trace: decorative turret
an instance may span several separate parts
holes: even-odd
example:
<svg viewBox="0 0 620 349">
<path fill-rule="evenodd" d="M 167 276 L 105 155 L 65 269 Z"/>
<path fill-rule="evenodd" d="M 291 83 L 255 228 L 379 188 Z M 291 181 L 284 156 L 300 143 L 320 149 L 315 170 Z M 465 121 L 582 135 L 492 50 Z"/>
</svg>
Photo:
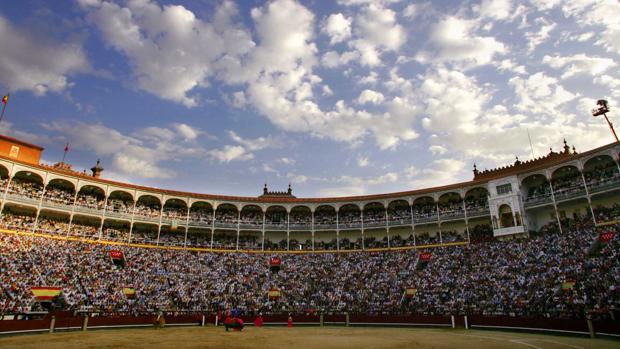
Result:
<svg viewBox="0 0 620 349">
<path fill-rule="evenodd" d="M 290 184 L 289 182 L 288 190 L 286 191 L 269 191 L 267 185 L 268 184 L 265 184 L 263 189 L 263 193 L 260 197 L 273 197 L 290 198 L 294 198 L 296 197 L 292 195 L 292 189 Z"/>
<path fill-rule="evenodd" d="M 546 156 L 536 158 L 524 161 L 521 161 L 517 156 L 515 162 L 508 166 L 504 166 L 489 170 L 478 171 L 474 163 L 474 180 L 491 179 L 509 175 L 522 171 L 526 171 L 541 166 L 546 166 L 566 160 L 576 155 L 577 153 L 573 146 L 572 152 L 565 139 L 564 141 L 563 151 L 559 152 L 554 152 L 552 147 Z"/>
<path fill-rule="evenodd" d="M 101 173 L 104 169 L 101 165 L 100 163 L 100 159 L 98 159 L 95 166 L 91 168 L 92 173 L 92 177 L 98 178 L 100 177 Z"/>
</svg>

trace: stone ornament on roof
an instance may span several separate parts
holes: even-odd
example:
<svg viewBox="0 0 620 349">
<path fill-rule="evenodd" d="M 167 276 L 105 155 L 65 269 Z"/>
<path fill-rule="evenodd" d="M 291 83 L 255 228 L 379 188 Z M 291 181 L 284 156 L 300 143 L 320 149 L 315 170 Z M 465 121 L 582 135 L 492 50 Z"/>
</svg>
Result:
<svg viewBox="0 0 620 349">
<path fill-rule="evenodd" d="M 489 179 L 495 178 L 531 169 L 536 167 L 550 164 L 559 160 L 566 160 L 576 155 L 577 153 L 574 146 L 572 148 L 572 152 L 565 139 L 564 140 L 563 152 L 554 152 L 551 147 L 549 152 L 546 156 L 540 157 L 525 161 L 520 161 L 518 157 L 516 157 L 516 161 L 511 165 L 496 168 L 488 170 L 479 171 L 474 163 L 473 171 L 474 175 L 474 180 Z"/>
<path fill-rule="evenodd" d="M 292 191 L 291 184 L 289 183 L 287 191 L 269 191 L 266 183 L 265 182 L 263 190 L 263 194 L 259 196 L 259 198 L 268 197 L 289 198 L 294 198 L 296 197 L 292 195 Z"/>
</svg>

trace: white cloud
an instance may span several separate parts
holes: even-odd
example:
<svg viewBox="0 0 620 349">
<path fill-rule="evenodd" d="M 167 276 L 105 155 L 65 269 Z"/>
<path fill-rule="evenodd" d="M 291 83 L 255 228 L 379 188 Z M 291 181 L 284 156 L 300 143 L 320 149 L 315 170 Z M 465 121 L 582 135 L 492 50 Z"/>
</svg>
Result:
<svg viewBox="0 0 620 349">
<path fill-rule="evenodd" d="M 364 89 L 360 94 L 357 101 L 360 104 L 365 104 L 369 103 L 377 105 L 377 104 L 381 104 L 384 100 L 384 96 L 382 93 L 375 91 L 367 89 Z"/>
<path fill-rule="evenodd" d="M 412 171 L 411 168 L 406 169 L 406 173 L 410 175 L 410 180 L 409 185 L 416 189 L 424 188 L 428 188 L 440 185 L 444 183 L 456 183 L 461 178 L 465 176 L 465 162 L 461 160 L 453 158 L 446 158 L 442 159 L 438 159 L 433 161 L 420 171 Z"/>
<path fill-rule="evenodd" d="M 359 156 L 357 159 L 357 165 L 360 167 L 366 167 L 370 165 L 370 161 L 368 157 L 369 156 Z"/>
<path fill-rule="evenodd" d="M 323 196 L 332 197 L 362 195 L 367 193 L 371 187 L 380 187 L 386 184 L 398 182 L 399 177 L 398 173 L 393 172 L 389 172 L 375 177 L 342 176 L 326 180 L 326 186 L 319 190 L 319 195 Z M 330 186 L 329 183 L 335 184 L 335 186 Z"/>
<path fill-rule="evenodd" d="M 542 71 L 530 76 L 526 79 L 519 77 L 514 77 L 509 80 L 509 85 L 513 87 L 519 99 L 519 103 L 515 105 L 521 111 L 533 113 L 544 113 L 550 115 L 557 114 L 558 107 L 565 103 L 574 99 L 576 95 L 568 91 L 554 78 L 546 75 Z"/>
<path fill-rule="evenodd" d="M 416 57 L 420 62 L 425 63 L 431 61 L 435 63 L 448 62 L 462 63 L 466 66 L 478 66 L 488 64 L 494 59 L 495 55 L 500 55 L 506 52 L 506 46 L 492 37 L 487 37 L 479 36 L 475 33 L 478 22 L 473 20 L 468 20 L 452 16 L 444 19 L 432 26 L 429 36 L 430 36 L 429 42 L 435 50 L 430 58 L 426 52 L 417 53 Z"/>
<path fill-rule="evenodd" d="M 232 94 L 232 99 L 231 104 L 236 108 L 241 109 L 245 107 L 248 103 L 244 91 L 237 91 Z"/>
<path fill-rule="evenodd" d="M 215 61 L 224 54 L 230 59 L 246 53 L 254 46 L 249 33 L 231 23 L 230 18 L 236 15 L 237 10 L 233 2 L 225 2 L 217 9 L 212 23 L 197 18 L 194 13 L 179 5 L 171 5 L 161 6 L 149 0 L 127 2 L 125 7 L 109 1 L 80 1 L 80 5 L 88 14 L 89 19 L 101 32 L 106 44 L 125 55 L 128 59 L 138 88 L 149 92 L 162 98 L 177 102 L 189 107 L 196 106 L 199 102 L 198 96 L 191 93 L 194 88 L 208 86 L 208 79 L 213 73 Z"/>
<path fill-rule="evenodd" d="M 126 176 L 137 178 L 170 178 L 176 174 L 173 170 L 162 164 L 163 162 L 194 158 L 198 158 L 206 153 L 204 148 L 187 143 L 179 142 L 179 138 L 189 140 L 186 127 L 191 129 L 199 135 L 200 131 L 188 126 L 179 128 L 178 125 L 173 125 L 169 128 L 153 127 L 146 127 L 136 131 L 129 135 L 124 134 L 117 130 L 99 123 L 91 124 L 74 121 L 61 123 L 57 122 L 43 125 L 46 130 L 59 134 L 65 140 L 69 141 L 74 149 L 91 150 L 97 156 L 110 158 L 112 162 L 112 170 Z"/>
<path fill-rule="evenodd" d="M 345 65 L 352 61 L 359 59 L 359 53 L 356 51 L 347 51 L 341 54 L 335 51 L 329 51 L 322 55 L 321 61 L 322 65 L 329 68 L 335 68 L 340 66 Z"/>
<path fill-rule="evenodd" d="M 527 40 L 528 48 L 528 53 L 532 53 L 536 48 L 547 40 L 550 36 L 550 32 L 556 28 L 557 24 L 550 22 L 543 18 L 539 18 L 535 21 L 541 24 L 538 31 L 531 31 L 526 33 L 525 36 Z"/>
<path fill-rule="evenodd" d="M 331 89 L 328 85 L 323 85 L 322 90 L 322 95 L 325 96 L 331 96 L 333 95 L 333 91 Z"/>
<path fill-rule="evenodd" d="M 620 2 L 613 0 L 571 0 L 563 2 L 562 9 L 566 16 L 570 16 L 575 17 L 579 24 L 583 26 L 599 26 L 604 28 L 598 37 L 596 44 L 602 46 L 609 52 L 620 53 Z"/>
<path fill-rule="evenodd" d="M 242 146 L 238 145 L 227 145 L 220 149 L 213 149 L 208 151 L 208 155 L 217 160 L 221 162 L 230 162 L 235 160 L 239 160 L 241 161 L 253 159 L 254 157 L 253 153 L 248 153 L 246 149 Z"/>
<path fill-rule="evenodd" d="M 479 6 L 480 16 L 487 17 L 496 20 L 504 20 L 509 18 L 512 14 L 512 5 L 513 5 L 511 0 L 482 0 Z"/>
<path fill-rule="evenodd" d="M 414 4 L 408 4 L 403 11 L 403 16 L 411 20 L 415 18 L 418 15 L 419 9 L 418 5 Z"/>
<path fill-rule="evenodd" d="M 543 58 L 543 63 L 546 64 L 555 69 L 563 69 L 564 71 L 561 78 L 565 79 L 580 74 L 589 74 L 594 76 L 599 75 L 611 68 L 617 66 L 614 60 L 610 58 L 594 57 L 588 56 L 584 54 L 577 54 L 570 56 L 560 56 L 558 55 L 554 56 L 546 55 Z"/>
<path fill-rule="evenodd" d="M 352 18 L 346 17 L 341 13 L 336 14 L 331 14 L 325 21 L 321 29 L 321 31 L 327 34 L 330 38 L 330 44 L 333 45 L 337 43 L 342 42 L 351 37 L 351 28 Z"/>
<path fill-rule="evenodd" d="M 238 143 L 246 148 L 251 151 L 261 150 L 267 148 L 271 148 L 279 146 L 279 142 L 271 137 L 260 137 L 253 139 L 245 139 L 241 137 L 234 131 L 229 131 L 229 135 L 232 140 Z"/>
<path fill-rule="evenodd" d="M 442 155 L 446 153 L 447 153 L 448 149 L 443 146 L 439 145 L 433 145 L 429 146 L 429 151 L 434 155 Z"/>
<path fill-rule="evenodd" d="M 369 74 L 369 75 L 362 77 L 358 80 L 358 83 L 362 85 L 373 85 L 377 83 L 378 79 L 378 75 L 375 71 L 371 71 Z"/>
<path fill-rule="evenodd" d="M 72 75 L 90 70 L 88 60 L 80 45 L 69 41 L 59 42 L 43 34 L 31 32 L 24 28 L 17 28 L 11 25 L 4 17 L 0 16 L 0 53 L 0 82 L 10 91 L 27 90 L 39 96 L 44 95 L 49 92 L 61 92 L 72 86 L 69 79 Z"/>
<path fill-rule="evenodd" d="M 293 165 L 297 162 L 295 160 L 290 158 L 284 157 L 282 158 L 281 158 L 277 161 L 283 164 L 289 165 Z"/>
<path fill-rule="evenodd" d="M 406 42 L 407 37 L 406 32 L 401 25 L 397 23 L 396 14 L 393 10 L 383 7 L 377 4 L 369 4 L 356 16 L 354 29 L 355 39 L 351 41 L 351 45 L 360 53 L 360 61 L 363 65 L 374 66 L 379 65 L 381 61 L 380 57 L 383 51 L 398 51 L 402 45 Z"/>
<path fill-rule="evenodd" d="M 518 65 L 516 62 L 509 59 L 504 59 L 496 65 L 500 70 L 506 70 L 519 74 L 523 75 L 527 74 L 526 68 L 522 65 Z"/>
<path fill-rule="evenodd" d="M 202 132 L 202 131 L 196 128 L 195 128 L 183 123 L 178 123 L 173 125 L 177 132 L 187 141 L 192 141 L 197 139 L 198 137 Z"/>
</svg>

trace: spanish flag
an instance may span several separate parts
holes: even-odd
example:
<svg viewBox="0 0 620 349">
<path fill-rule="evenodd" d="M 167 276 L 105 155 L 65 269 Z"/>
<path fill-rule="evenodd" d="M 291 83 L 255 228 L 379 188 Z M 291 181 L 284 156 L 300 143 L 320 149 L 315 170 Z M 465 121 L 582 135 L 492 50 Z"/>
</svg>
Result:
<svg viewBox="0 0 620 349">
<path fill-rule="evenodd" d="M 124 295 L 128 298 L 133 298 L 136 296 L 136 292 L 135 288 L 131 287 L 124 287 L 123 290 Z"/>
<path fill-rule="evenodd" d="M 8 93 L 7 95 L 6 95 L 2 98 L 2 102 L 5 106 L 8 103 L 9 95 Z"/>
<path fill-rule="evenodd" d="M 280 291 L 277 289 L 273 288 L 269 290 L 268 295 L 269 299 L 276 299 L 280 297 Z"/>
<path fill-rule="evenodd" d="M 61 294 L 62 290 L 62 288 L 60 287 L 56 287 L 42 286 L 40 287 L 31 287 L 31 290 L 37 301 L 50 301 L 55 297 Z"/>
<path fill-rule="evenodd" d="M 567 280 L 562 283 L 562 290 L 564 291 L 568 291 L 573 289 L 575 284 L 575 281 L 573 280 Z"/>
<path fill-rule="evenodd" d="M 406 288 L 405 293 L 406 298 L 411 298 L 415 297 L 417 293 L 417 289 L 415 288 Z"/>
</svg>

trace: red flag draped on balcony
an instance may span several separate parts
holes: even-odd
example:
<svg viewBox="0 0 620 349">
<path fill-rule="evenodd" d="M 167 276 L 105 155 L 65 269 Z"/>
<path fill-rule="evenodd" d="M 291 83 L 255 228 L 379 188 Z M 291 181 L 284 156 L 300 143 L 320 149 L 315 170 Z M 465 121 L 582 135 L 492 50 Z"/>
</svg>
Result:
<svg viewBox="0 0 620 349">
<path fill-rule="evenodd" d="M 615 237 L 615 233 L 612 231 L 609 231 L 605 232 L 601 232 L 598 237 L 593 242 L 588 250 L 588 255 L 590 256 L 594 256 L 598 254 L 603 247 L 607 244 Z"/>
<path fill-rule="evenodd" d="M 109 252 L 109 256 L 112 262 L 119 267 L 124 267 L 125 265 L 125 261 L 123 252 L 119 250 L 110 250 Z"/>
<path fill-rule="evenodd" d="M 276 273 L 280 271 L 281 267 L 281 258 L 278 256 L 273 256 L 275 257 L 271 257 L 269 261 L 269 267 L 272 272 Z"/>
</svg>

